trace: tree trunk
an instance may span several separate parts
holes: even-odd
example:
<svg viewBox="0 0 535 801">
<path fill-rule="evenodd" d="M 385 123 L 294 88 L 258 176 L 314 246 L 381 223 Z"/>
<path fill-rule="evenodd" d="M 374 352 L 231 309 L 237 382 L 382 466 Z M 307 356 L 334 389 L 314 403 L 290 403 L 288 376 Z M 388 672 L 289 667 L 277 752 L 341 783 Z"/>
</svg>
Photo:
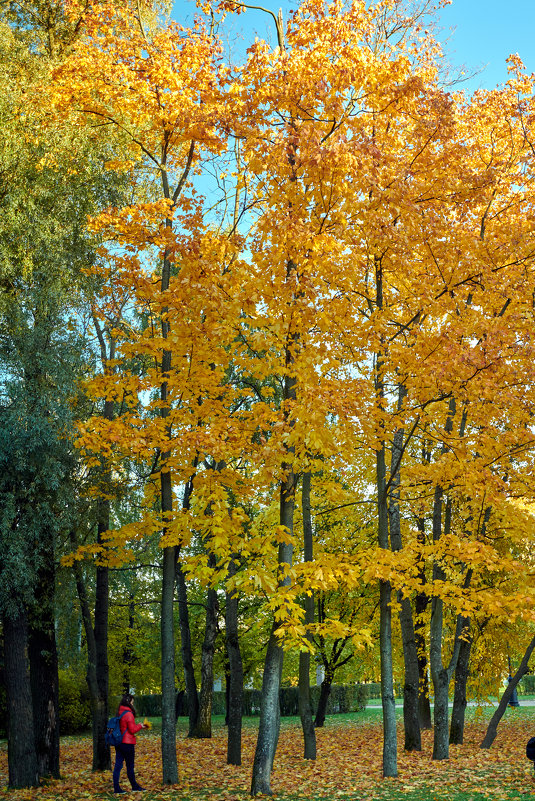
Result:
<svg viewBox="0 0 535 801">
<path fill-rule="evenodd" d="M 497 709 L 489 722 L 485 736 L 481 744 L 480 748 L 490 748 L 496 736 L 498 725 L 507 707 L 514 690 L 521 679 L 525 675 L 528 670 L 529 659 L 535 647 L 535 636 L 528 646 L 525 652 L 520 665 L 517 671 L 512 678 L 503 694 Z"/>
<path fill-rule="evenodd" d="M 397 777 L 397 741 L 395 703 L 393 677 L 392 641 L 391 616 L 391 584 L 387 581 L 381 580 L 379 584 L 380 594 L 380 652 L 381 674 L 381 693 L 383 716 L 383 777 Z M 382 448 L 377 451 L 376 465 L 377 469 L 378 539 L 379 548 L 388 549 L 388 511 L 386 493 L 386 482 L 385 447 L 383 442 Z"/>
<path fill-rule="evenodd" d="M 227 592 L 225 614 L 226 642 L 229 665 L 229 676 L 226 683 L 227 695 L 227 723 L 228 727 L 227 752 L 227 764 L 241 765 L 241 744 L 243 689 L 243 667 L 239 643 L 238 626 L 238 600 L 236 590 Z M 229 564 L 229 577 L 234 576 L 236 569 L 235 561 L 231 560 Z"/>
<path fill-rule="evenodd" d="M 107 719 L 108 699 L 101 696 L 97 672 L 97 644 L 85 585 L 79 563 L 75 561 L 73 568 L 86 640 L 87 654 L 87 666 L 86 677 L 91 701 L 92 719 L 93 757 L 92 769 L 96 771 L 110 769 L 110 759 L 109 748 L 104 741 Z M 107 571 L 97 583 L 95 607 L 95 614 L 103 608 L 97 602 L 101 592 L 106 593 L 106 608 L 108 603 L 107 582 Z M 71 532 L 71 543 L 73 552 L 76 548 L 74 532 Z M 106 650 L 106 659 L 105 674 L 107 677 L 107 646 Z M 106 582 L 102 581 L 106 577 Z"/>
<path fill-rule="evenodd" d="M 418 659 L 411 604 L 409 598 L 404 598 L 400 592 L 398 598 L 400 608 L 399 615 L 401 629 L 404 661 L 404 688 L 403 703 L 404 733 L 405 737 L 404 748 L 408 751 L 421 750 L 421 740 L 419 714 L 419 682 Z M 401 474 L 400 467 L 403 449 L 404 432 L 403 428 L 398 428 L 394 434 L 391 453 L 389 517 L 390 531 L 390 543 L 393 551 L 400 551 L 402 547 L 401 522 L 399 503 L 400 497 L 400 482 Z M 401 410 L 406 393 L 405 387 L 400 383 L 398 390 L 398 410 Z"/>
<path fill-rule="evenodd" d="M 174 619 L 173 608 L 175 576 L 176 547 L 168 546 L 163 549 L 162 591 L 161 604 L 161 672 L 162 694 L 162 733 L 161 742 L 162 764 L 162 778 L 163 784 L 178 784 L 178 769 L 176 752 L 175 681 L 174 634 Z M 162 478 L 169 476 L 169 473 L 163 473 Z"/>
<path fill-rule="evenodd" d="M 415 603 L 415 622 L 414 629 L 418 663 L 419 687 L 418 700 L 420 729 L 428 730 L 432 728 L 431 708 L 430 704 L 429 681 L 427 657 L 426 630 L 424 617 L 429 601 L 427 594 L 423 591 L 416 594 Z M 417 522 L 418 532 L 418 540 L 422 546 L 425 546 L 425 521 L 420 517 Z M 426 582 L 425 571 L 422 566 L 419 575 L 420 581 L 423 586 Z"/>
<path fill-rule="evenodd" d="M 271 796 L 270 779 L 279 735 L 280 715 L 279 694 L 284 652 L 277 640 L 277 622 L 275 619 L 266 653 L 262 689 L 262 696 L 258 736 L 253 766 L 251 789 L 251 795 L 265 794 Z M 279 522 L 287 531 L 291 541 L 294 528 L 294 508 L 297 477 L 294 473 L 293 465 L 283 461 L 281 466 L 284 477 L 281 481 L 279 501 Z M 288 371 L 284 378 L 283 391 L 283 403 L 296 401 L 296 379 L 290 373 L 293 362 L 297 337 L 290 334 L 285 347 L 285 365 Z M 286 568 L 292 566 L 293 556 L 293 546 L 291 542 L 280 542 L 278 550 L 278 588 L 289 586 L 290 577 L 285 574 Z M 284 421 L 291 428 L 293 424 L 291 417 L 291 406 L 284 407 Z M 295 271 L 295 266 L 291 260 L 287 263 L 287 273 L 288 279 Z M 294 449 L 290 447 L 286 452 L 288 457 L 293 458 Z"/>
<path fill-rule="evenodd" d="M 106 726 L 109 715 L 108 703 L 109 689 L 108 638 L 109 593 L 109 568 L 105 565 L 97 565 L 96 574 L 95 606 L 94 613 L 95 667 L 95 675 L 97 694 L 92 705 L 93 761 L 92 770 L 97 771 L 105 771 L 111 768 L 110 748 L 105 741 Z M 103 533 L 110 528 L 110 502 L 106 499 L 100 500 L 97 541 L 101 545 Z"/>
<path fill-rule="evenodd" d="M 470 621 L 468 620 L 467 625 L 463 633 L 459 651 L 459 655 L 455 671 L 453 709 L 452 709 L 449 740 L 451 744 L 463 744 L 465 716 L 465 712 L 467 704 L 466 691 L 467 682 L 469 671 L 469 664 L 472 641 L 472 636 L 470 630 Z"/>
<path fill-rule="evenodd" d="M 59 694 L 58 663 L 55 632 L 55 609 L 54 602 L 55 580 L 54 545 L 52 536 L 46 537 L 40 544 L 42 565 L 38 573 L 34 602 L 29 615 L 28 642 L 35 742 L 39 776 L 59 778 Z"/>
<path fill-rule="evenodd" d="M 279 693 L 283 662 L 283 650 L 276 637 L 276 624 L 274 622 L 266 653 L 263 677 L 261 706 L 258 736 L 254 759 L 251 791 L 251 795 L 272 795 L 270 784 L 271 775 L 279 733 L 280 717 Z"/>
<path fill-rule="evenodd" d="M 404 719 L 404 750 L 409 751 L 421 751 L 421 738 L 419 704 L 419 672 L 418 659 L 411 604 L 409 598 L 401 598 L 399 615 L 401 627 L 404 661 L 403 715 Z"/>
<path fill-rule="evenodd" d="M 327 706 L 330 695 L 333 676 L 326 670 L 326 672 L 320 688 L 320 694 L 314 722 L 314 726 L 317 728 L 323 728 L 326 717 Z"/>
<path fill-rule="evenodd" d="M 432 601 L 432 609 L 430 629 L 430 656 L 431 672 L 434 694 L 434 735 L 433 760 L 447 759 L 449 755 L 448 722 L 448 696 L 449 680 L 448 671 L 444 668 L 442 658 L 443 606 L 443 601 L 436 596 Z M 443 491 L 441 487 L 436 487 L 435 492 L 433 510 L 433 542 L 438 542 L 442 532 L 442 521 Z M 439 580 L 443 581 L 445 577 L 441 568 L 436 562 L 433 568 L 433 582 Z"/>
<path fill-rule="evenodd" d="M 299 655 L 299 710 L 303 734 L 304 746 L 304 758 L 316 760 L 316 739 L 310 697 L 310 651 L 301 651 Z M 309 471 L 303 475 L 302 484 L 302 503 L 304 546 L 304 559 L 307 563 L 313 560 L 313 533 L 311 515 L 310 495 L 311 485 L 311 475 Z M 312 594 L 307 594 L 303 602 L 305 612 L 304 621 L 305 625 L 309 626 L 314 623 L 314 599 Z M 310 632 L 306 638 L 310 641 Z"/>
<path fill-rule="evenodd" d="M 380 654 L 381 692 L 383 716 L 383 777 L 397 777 L 397 740 L 393 675 L 391 610 L 391 584 L 387 581 L 379 580 L 380 606 Z M 377 522 L 377 539 L 379 548 L 385 551 L 389 549 L 388 496 L 387 498 L 385 439 L 384 424 L 380 422 L 378 426 L 381 445 L 376 451 L 376 472 Z M 384 364 L 384 353 L 381 349 L 376 355 L 374 377 L 376 409 L 381 412 L 385 403 L 385 392 L 383 368 Z M 383 283 L 382 258 L 374 256 L 376 292 L 376 309 L 383 309 Z"/>
<path fill-rule="evenodd" d="M 175 572 L 176 577 L 179 611 L 179 622 L 181 638 L 181 653 L 188 706 L 189 725 L 188 736 L 193 738 L 199 715 L 199 700 L 193 663 L 193 656 L 191 644 L 191 636 L 187 595 L 187 588 L 184 574 L 180 562 L 177 561 Z"/>
<path fill-rule="evenodd" d="M 132 668 L 135 658 L 133 645 L 135 637 L 135 598 L 131 589 L 128 594 L 128 624 L 126 628 L 123 644 L 122 663 L 122 694 L 129 694 L 132 686 L 131 676 Z"/>
<path fill-rule="evenodd" d="M 218 600 L 216 591 L 208 587 L 207 596 L 205 632 L 202 646 L 201 669 L 201 688 L 199 698 L 199 714 L 193 737 L 200 739 L 211 738 L 211 723 L 213 688 L 213 662 L 217 629 Z M 216 564 L 211 554 L 209 561 L 212 567 Z"/>
<path fill-rule="evenodd" d="M 28 639 L 26 613 L 21 609 L 16 617 L 3 616 L 5 676 L 7 703 L 8 767 L 8 780 L 10 789 L 37 787 L 39 783 L 39 777 L 34 732 L 31 688 L 27 652 Z"/>
</svg>

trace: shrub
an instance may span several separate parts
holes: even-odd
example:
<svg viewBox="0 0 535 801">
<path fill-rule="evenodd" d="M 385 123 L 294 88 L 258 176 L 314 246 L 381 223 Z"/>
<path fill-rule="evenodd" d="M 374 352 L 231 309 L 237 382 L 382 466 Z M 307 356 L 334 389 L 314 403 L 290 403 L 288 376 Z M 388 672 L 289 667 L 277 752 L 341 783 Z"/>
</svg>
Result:
<svg viewBox="0 0 535 801">
<path fill-rule="evenodd" d="M 88 728 L 91 723 L 91 707 L 89 693 L 84 675 L 63 669 L 59 673 L 59 702 L 60 734 L 72 734 L 80 732 Z"/>
</svg>

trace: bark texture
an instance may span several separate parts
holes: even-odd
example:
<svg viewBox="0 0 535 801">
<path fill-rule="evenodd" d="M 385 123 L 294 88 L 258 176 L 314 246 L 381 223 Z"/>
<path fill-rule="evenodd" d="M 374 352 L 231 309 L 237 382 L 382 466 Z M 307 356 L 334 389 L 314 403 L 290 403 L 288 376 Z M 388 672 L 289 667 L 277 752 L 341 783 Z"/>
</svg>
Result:
<svg viewBox="0 0 535 801">
<path fill-rule="evenodd" d="M 381 672 L 381 694 L 383 714 L 383 777 L 397 777 L 397 743 L 395 702 L 393 678 L 392 635 L 391 612 L 391 584 L 387 581 L 381 580 L 379 588 L 380 592 L 380 650 Z M 377 470 L 378 528 L 378 543 L 380 548 L 387 549 L 389 545 L 388 538 L 388 512 L 386 494 L 386 478 L 385 449 L 384 444 L 378 452 L 376 460 Z"/>
<path fill-rule="evenodd" d="M 229 673 L 227 681 L 227 724 L 228 728 L 227 749 L 227 764 L 241 765 L 242 706 L 243 700 L 243 667 L 239 643 L 238 626 L 238 598 L 235 591 L 227 592 L 225 613 L 226 643 L 229 667 Z M 236 566 L 232 559 L 229 565 L 229 578 L 235 574 Z"/>
<path fill-rule="evenodd" d="M 191 643 L 191 637 L 186 580 L 179 560 L 175 569 L 179 610 L 179 621 L 181 640 L 181 654 L 188 705 L 188 715 L 189 719 L 188 736 L 193 738 L 199 715 L 199 700 L 193 662 L 193 655 Z"/>
<path fill-rule="evenodd" d="M 199 713 L 197 722 L 192 736 L 200 739 L 211 738 L 211 722 L 213 683 L 213 664 L 217 627 L 218 600 L 216 590 L 208 588 L 207 593 L 205 631 L 202 647 L 201 664 L 201 689 L 199 697 Z M 210 564 L 214 565 L 216 561 L 210 558 Z"/>
<path fill-rule="evenodd" d="M 430 600 L 424 590 L 416 594 L 415 603 L 415 618 L 414 629 L 418 663 L 419 685 L 418 701 L 420 729 L 428 730 L 432 728 L 432 722 L 430 700 L 425 619 L 425 614 Z M 421 518 L 417 520 L 418 540 L 421 545 L 425 546 L 425 521 Z M 426 582 L 425 570 L 422 566 L 419 575 L 420 583 L 424 586 Z"/>
<path fill-rule="evenodd" d="M 469 672 L 469 664 L 472 642 L 472 638 L 469 621 L 468 621 L 462 636 L 454 679 L 454 695 L 450 726 L 450 733 L 449 738 L 450 744 L 462 744 L 464 735 L 465 712 L 467 705 L 466 689 Z"/>
<path fill-rule="evenodd" d="M 419 682 L 418 657 L 411 604 L 409 598 L 403 597 L 402 592 L 398 593 L 399 616 L 402 638 L 404 665 L 403 713 L 404 721 L 404 747 L 406 751 L 421 750 L 421 741 L 419 711 Z M 400 485 L 401 475 L 400 468 L 403 450 L 404 430 L 399 427 L 394 434 L 391 453 L 390 491 L 389 500 L 389 520 L 390 542 L 393 551 L 400 551 L 402 547 L 400 504 Z M 398 391 L 398 411 L 402 408 L 403 402 L 406 395 L 405 387 L 400 385 Z"/>
<path fill-rule="evenodd" d="M 270 785 L 272 768 L 278 741 L 280 721 L 279 693 L 283 662 L 283 649 L 277 639 L 277 621 L 274 621 L 266 653 L 262 689 L 262 697 L 258 736 L 254 759 L 251 788 L 251 795 L 272 795 Z M 279 507 L 279 522 L 292 537 L 294 528 L 294 510 L 296 483 L 297 479 L 293 469 L 293 448 L 289 447 L 286 452 L 287 460 L 280 465 L 284 476 L 280 484 Z M 287 372 L 284 378 L 283 393 L 284 422 L 290 428 L 294 425 L 291 416 L 292 403 L 296 401 L 296 379 L 291 373 L 298 336 L 290 333 L 285 346 L 285 364 Z M 291 567 L 293 559 L 293 545 L 289 542 L 280 542 L 278 550 L 278 584 L 280 588 L 288 586 L 290 579 L 285 573 L 287 567 Z M 295 264 L 290 260 L 287 264 L 287 279 L 293 278 L 296 271 Z"/>
<path fill-rule="evenodd" d="M 7 701 L 8 765 L 8 780 L 10 789 L 37 787 L 39 783 L 38 764 L 35 745 L 31 687 L 27 655 L 28 639 L 27 619 L 24 610 L 20 609 L 16 617 L 3 616 L 4 648 L 5 665 L 4 669 Z"/>
<path fill-rule="evenodd" d="M 162 764 L 162 778 L 163 784 L 178 784 L 178 768 L 176 752 L 175 681 L 174 636 L 174 621 L 173 608 L 175 576 L 176 547 L 165 547 L 163 553 L 161 611 L 161 669 L 162 691 L 162 735 L 161 742 Z M 162 474 L 162 478 L 169 474 Z"/>
<path fill-rule="evenodd" d="M 259 729 L 254 759 L 251 790 L 251 795 L 272 795 L 270 783 L 272 770 L 279 734 L 280 716 L 279 693 L 283 662 L 283 650 L 277 640 L 275 623 L 267 646 L 263 677 L 261 707 Z"/>
<path fill-rule="evenodd" d="M 316 711 L 314 725 L 317 729 L 323 727 L 326 719 L 326 712 L 331 690 L 333 679 L 333 674 L 327 667 L 320 688 L 320 694 Z"/>
<path fill-rule="evenodd" d="M 39 566 L 34 594 L 34 600 L 29 611 L 28 648 L 34 722 L 34 734 L 39 776 L 58 778 L 60 774 L 59 757 L 60 746 L 59 737 L 59 694 L 58 663 L 55 630 L 55 559 L 54 536 L 52 531 L 42 531 L 42 537 L 36 545 L 40 552 Z"/>
</svg>

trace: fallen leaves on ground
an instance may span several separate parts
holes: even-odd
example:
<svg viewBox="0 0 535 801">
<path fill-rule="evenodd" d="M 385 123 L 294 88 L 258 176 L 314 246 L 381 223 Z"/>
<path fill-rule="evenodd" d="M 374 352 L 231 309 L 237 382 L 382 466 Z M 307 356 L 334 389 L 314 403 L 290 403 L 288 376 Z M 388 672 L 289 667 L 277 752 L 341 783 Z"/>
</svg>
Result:
<svg viewBox="0 0 535 801">
<path fill-rule="evenodd" d="M 329 720 L 327 728 L 317 730 L 318 757 L 315 762 L 303 759 L 301 731 L 299 725 L 283 725 L 272 777 L 272 790 L 277 797 L 310 798 L 392 799 L 397 798 L 445 799 L 453 797 L 472 799 L 500 799 L 525 797 L 535 790 L 531 765 L 525 757 L 525 744 L 533 732 L 534 725 L 528 718 L 502 721 L 496 741 L 490 751 L 478 748 L 485 730 L 484 725 L 467 724 L 464 746 L 450 746 L 450 760 L 432 761 L 432 732 L 423 732 L 423 751 L 406 753 L 402 749 L 402 730 L 399 731 L 398 779 L 383 779 L 381 773 L 382 735 L 381 726 Z M 177 739 L 180 784 L 171 788 L 161 786 L 160 738 L 155 733 L 140 737 L 136 751 L 136 773 L 139 781 L 150 791 L 143 795 L 143 801 L 170 796 L 198 801 L 244 801 L 248 795 L 256 737 L 255 729 L 244 729 L 242 767 L 226 765 L 226 730 L 215 729 L 212 740 Z M 91 773 L 91 737 L 81 737 L 62 740 L 61 759 L 62 778 L 33 790 L 7 791 L 7 751 L 5 744 L 0 751 L 0 779 L 2 795 L 13 801 L 51 801 L 57 799 L 80 799 L 105 796 L 111 792 L 111 773 Z M 123 775 L 123 788 L 128 783 Z"/>
</svg>

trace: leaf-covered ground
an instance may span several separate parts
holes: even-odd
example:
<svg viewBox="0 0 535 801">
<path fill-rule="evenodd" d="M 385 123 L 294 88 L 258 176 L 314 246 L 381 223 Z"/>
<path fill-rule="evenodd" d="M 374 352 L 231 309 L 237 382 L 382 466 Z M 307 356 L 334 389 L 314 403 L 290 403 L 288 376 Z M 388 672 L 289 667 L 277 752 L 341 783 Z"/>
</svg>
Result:
<svg viewBox="0 0 535 801">
<path fill-rule="evenodd" d="M 486 724 L 473 722 L 467 725 L 464 745 L 451 747 L 449 761 L 435 762 L 431 761 L 432 733 L 424 732 L 422 753 L 408 753 L 399 750 L 399 778 L 386 780 L 381 777 L 382 735 L 380 725 L 330 718 L 327 728 L 317 731 L 318 757 L 316 763 L 302 759 L 301 733 L 298 724 L 285 724 L 282 729 L 272 780 L 274 795 L 281 799 L 341 799 L 392 801 L 403 799 L 407 801 L 477 801 L 485 799 L 519 799 L 535 795 L 533 771 L 525 756 L 525 743 L 535 732 L 535 709 L 509 713 L 500 726 L 498 737 L 490 751 L 482 751 L 479 747 Z M 210 740 L 177 739 L 180 785 L 172 788 L 161 786 L 160 740 L 156 732 L 139 736 L 136 756 L 138 780 L 148 789 L 141 797 L 145 801 L 153 799 L 180 798 L 196 801 L 247 801 L 256 732 L 249 726 L 244 732 L 243 765 L 237 768 L 226 765 L 226 732 L 219 726 Z M 43 787 L 29 791 L 7 791 L 7 751 L 4 742 L 0 751 L 0 794 L 11 801 L 51 801 L 58 798 L 67 799 L 105 798 L 111 796 L 111 773 L 93 774 L 91 770 L 91 741 L 89 736 L 62 740 L 62 778 Z M 123 787 L 128 786 L 124 775 Z"/>
</svg>

